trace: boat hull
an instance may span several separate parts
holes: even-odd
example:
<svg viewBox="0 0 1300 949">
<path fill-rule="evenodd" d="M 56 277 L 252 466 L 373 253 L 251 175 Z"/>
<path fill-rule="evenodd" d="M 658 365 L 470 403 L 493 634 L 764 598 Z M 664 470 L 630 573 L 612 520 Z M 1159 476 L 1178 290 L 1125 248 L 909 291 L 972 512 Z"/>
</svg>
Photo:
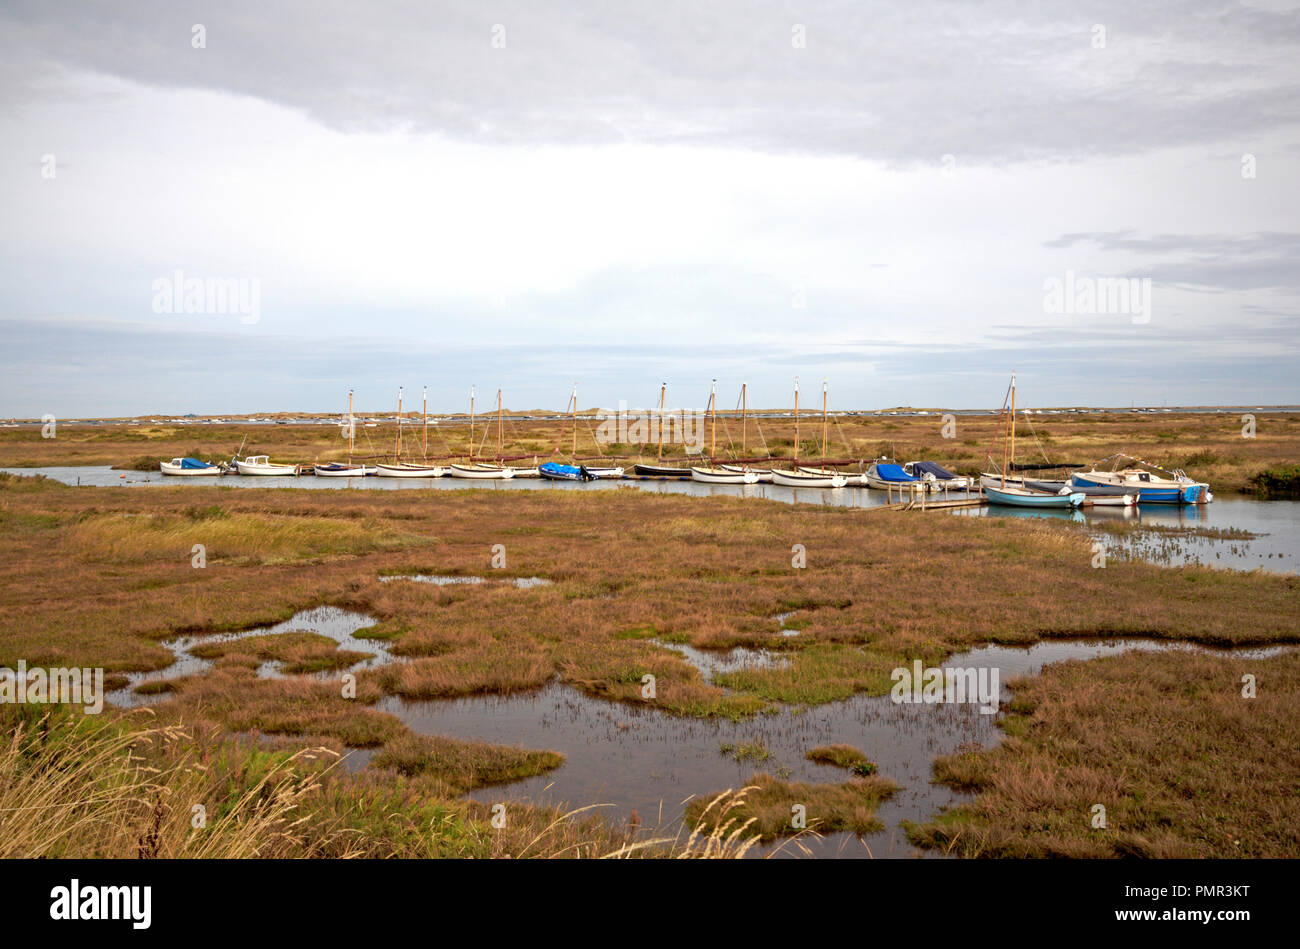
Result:
<svg viewBox="0 0 1300 949">
<path fill-rule="evenodd" d="M 926 482 L 917 478 L 900 479 L 881 477 L 876 464 L 872 464 L 865 474 L 866 483 L 869 487 L 881 490 L 888 490 L 897 489 L 904 491 L 928 492 L 934 489 L 930 486 L 937 482 Z"/>
<path fill-rule="evenodd" d="M 240 461 L 235 462 L 236 469 L 241 476 L 297 476 L 300 472 L 300 467 L 293 465 L 267 464 L 251 464 Z"/>
<path fill-rule="evenodd" d="M 1057 508 L 1071 508 L 1080 506 L 1087 499 L 1082 493 L 1060 494 L 1043 494 L 1017 488 L 998 489 L 985 487 L 984 492 L 991 503 L 1008 506 L 1050 509 Z"/>
<path fill-rule="evenodd" d="M 584 466 L 589 474 L 595 479 L 620 479 L 624 477 L 624 469 L 618 466 L 608 467 L 596 467 Z"/>
<path fill-rule="evenodd" d="M 503 468 L 457 465 L 450 465 L 450 475 L 455 478 L 478 480 L 508 480 L 516 476 L 513 468 Z"/>
<path fill-rule="evenodd" d="M 376 474 L 376 468 L 362 465 L 349 465 L 327 466 L 316 465 L 313 470 L 313 474 L 318 477 L 361 477 Z"/>
<path fill-rule="evenodd" d="M 691 479 L 691 472 L 689 468 L 680 468 L 636 463 L 633 470 L 637 475 L 645 477 Z"/>
<path fill-rule="evenodd" d="M 165 463 L 160 463 L 160 470 L 162 475 L 169 476 L 194 477 L 199 476 L 216 476 L 221 474 L 221 469 L 215 466 L 208 466 L 204 468 L 181 468 Z"/>
<path fill-rule="evenodd" d="M 375 467 L 375 475 L 379 477 L 396 478 L 438 478 L 447 475 L 446 466 L 407 465 L 390 465 L 380 464 Z"/>
<path fill-rule="evenodd" d="M 736 472 L 720 468 L 707 468 L 693 466 L 690 470 L 692 480 L 699 483 L 718 484 L 757 484 L 760 478 L 756 472 L 744 471 Z"/>
<path fill-rule="evenodd" d="M 828 476 L 807 474 L 800 471 L 792 471 L 777 469 L 772 469 L 772 484 L 793 487 L 820 488 L 841 488 L 847 485 L 846 479 L 841 475 Z"/>
<path fill-rule="evenodd" d="M 1183 483 L 1162 479 L 1143 480 L 1136 476 L 1128 476 L 1117 473 L 1091 471 L 1083 473 L 1076 473 L 1072 476 L 1071 485 L 1079 487 L 1126 487 L 1137 491 L 1140 495 L 1140 504 L 1170 504 L 1175 505 L 1208 503 L 1212 498 L 1207 485 L 1203 483 Z"/>
<path fill-rule="evenodd" d="M 594 480 L 594 476 L 589 473 L 584 467 L 578 466 L 563 465 L 555 463 L 547 463 L 539 466 L 539 475 L 543 480 L 580 482 Z"/>
</svg>

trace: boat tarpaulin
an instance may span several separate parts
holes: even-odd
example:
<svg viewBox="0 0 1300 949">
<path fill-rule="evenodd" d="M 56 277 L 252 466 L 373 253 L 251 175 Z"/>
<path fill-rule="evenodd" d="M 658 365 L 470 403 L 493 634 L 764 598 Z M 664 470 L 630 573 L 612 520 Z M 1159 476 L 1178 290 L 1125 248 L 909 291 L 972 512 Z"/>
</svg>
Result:
<svg viewBox="0 0 1300 949">
<path fill-rule="evenodd" d="M 203 469 L 209 467 L 209 464 L 198 459 L 190 457 L 186 457 L 181 460 L 180 467 L 184 469 Z"/>
<path fill-rule="evenodd" d="M 913 476 L 909 475 L 898 464 L 883 464 L 877 463 L 876 468 L 877 476 L 883 480 L 903 482 L 910 482 L 916 480 Z"/>
<path fill-rule="evenodd" d="M 912 464 L 914 474 L 919 477 L 925 474 L 933 475 L 937 480 L 949 480 L 958 477 L 953 473 L 935 462 L 927 461 L 919 461 Z"/>
<path fill-rule="evenodd" d="M 581 476 L 584 472 L 580 467 L 547 462 L 539 466 L 539 471 L 544 471 L 549 473 L 575 477 Z"/>
</svg>

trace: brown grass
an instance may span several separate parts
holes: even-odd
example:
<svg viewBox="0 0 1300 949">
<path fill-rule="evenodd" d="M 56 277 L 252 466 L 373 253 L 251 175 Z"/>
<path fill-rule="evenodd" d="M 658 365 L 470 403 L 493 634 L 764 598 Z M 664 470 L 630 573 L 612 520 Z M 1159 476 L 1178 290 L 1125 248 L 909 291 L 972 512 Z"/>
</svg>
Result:
<svg viewBox="0 0 1300 949">
<path fill-rule="evenodd" d="M 908 833 L 915 842 L 964 856 L 1027 857 L 1295 857 L 1300 851 L 1300 798 L 1295 791 L 1300 768 L 1300 726 L 1294 713 L 1300 700 L 1300 655 L 1290 654 L 1262 660 L 1135 652 L 1109 658 L 1052 665 L 1041 676 L 1014 681 L 1015 697 L 1003 722 L 1009 737 L 992 751 L 970 750 L 935 760 L 935 779 L 979 797 Z M 1242 698 L 1242 675 L 1257 677 L 1257 698 Z M 1093 827 L 1094 806 L 1104 806 L 1106 827 Z"/>
<path fill-rule="evenodd" d="M 897 783 L 883 777 L 866 777 L 839 784 L 816 784 L 783 781 L 765 773 L 752 777 L 744 798 L 736 804 L 732 815 L 735 821 L 766 843 L 779 837 L 793 837 L 806 830 L 820 834 L 844 831 L 865 834 L 881 830 L 883 826 L 875 816 L 877 806 L 898 790 Z M 712 798 L 698 798 L 688 803 L 684 818 L 690 826 L 699 826 L 708 816 Z M 803 807 L 804 827 L 795 825 L 796 807 Z"/>
</svg>

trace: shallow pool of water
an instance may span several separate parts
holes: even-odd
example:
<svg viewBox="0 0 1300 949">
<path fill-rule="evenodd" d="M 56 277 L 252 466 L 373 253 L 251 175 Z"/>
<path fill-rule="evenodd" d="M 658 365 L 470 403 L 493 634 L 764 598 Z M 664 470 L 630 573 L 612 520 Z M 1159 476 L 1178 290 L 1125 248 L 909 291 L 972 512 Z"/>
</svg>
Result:
<svg viewBox="0 0 1300 949">
<path fill-rule="evenodd" d="M 565 755 L 564 765 L 547 774 L 474 792 L 469 796 L 489 804 L 520 799 L 573 806 L 602 803 L 604 816 L 620 821 L 638 815 L 648 835 L 676 831 L 687 799 L 743 785 L 754 773 L 767 772 L 795 781 L 842 782 L 850 777 L 845 770 L 808 761 L 804 754 L 818 745 L 845 743 L 861 749 L 901 790 L 877 810 L 885 830 L 862 837 L 843 832 L 803 842 L 818 857 L 867 857 L 932 856 L 909 845 L 899 826 L 902 820 L 924 821 L 964 796 L 929 782 L 932 760 L 971 742 L 988 748 L 1002 739 L 993 715 L 982 713 L 976 704 L 897 704 L 887 696 L 859 696 L 811 708 L 784 706 L 743 721 L 686 718 L 643 707 L 595 699 L 557 681 L 532 692 L 438 700 L 382 699 L 375 707 L 393 714 L 415 732 L 557 751 Z M 397 661 L 381 642 L 357 638 L 355 634 L 376 622 L 364 614 L 328 606 L 301 611 L 283 623 L 232 633 L 176 637 L 166 643 L 177 660 L 166 669 L 132 675 L 128 686 L 107 695 L 112 703 L 126 707 L 160 700 L 165 695 L 139 695 L 131 690 L 142 683 L 204 672 L 213 664 L 188 652 L 198 644 L 301 631 L 320 633 L 367 657 L 356 665 L 377 665 Z M 1111 655 L 1127 650 L 1182 650 L 1261 659 L 1296 646 L 1228 650 L 1150 640 L 1112 640 L 1099 642 L 1051 641 L 1024 648 L 986 646 L 954 656 L 943 666 L 998 670 L 1000 699 L 1006 701 L 1005 682 L 1015 675 L 1035 675 L 1049 662 Z M 658 643 L 681 654 L 710 679 L 716 672 L 785 661 L 783 656 L 759 649 L 703 650 L 680 644 Z M 762 761 L 736 760 L 722 746 L 760 744 L 770 755 Z M 353 750 L 343 759 L 354 771 L 369 764 L 371 750 Z M 278 663 L 264 662 L 257 675 L 279 677 Z M 778 842 L 755 851 L 795 855 Z M 316 674 L 316 678 L 337 678 L 342 669 Z"/>
</svg>

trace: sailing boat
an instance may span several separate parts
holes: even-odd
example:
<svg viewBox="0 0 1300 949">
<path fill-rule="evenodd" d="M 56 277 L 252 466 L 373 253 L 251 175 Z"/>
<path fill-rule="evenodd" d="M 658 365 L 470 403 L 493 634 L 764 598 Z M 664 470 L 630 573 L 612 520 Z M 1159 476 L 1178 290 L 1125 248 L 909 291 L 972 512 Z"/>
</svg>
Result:
<svg viewBox="0 0 1300 949">
<path fill-rule="evenodd" d="M 846 485 L 864 486 L 868 484 L 867 475 L 861 472 L 854 474 L 845 474 L 828 467 L 809 467 L 799 466 L 797 470 L 802 473 L 816 475 L 824 477 L 832 477 L 838 475 L 844 478 Z M 826 380 L 823 380 L 823 412 L 822 445 L 821 451 L 823 460 L 827 453 L 828 412 L 828 385 Z"/>
<path fill-rule="evenodd" d="M 686 479 L 692 477 L 690 470 L 677 467 L 662 465 L 663 433 L 664 405 L 666 390 L 666 382 L 661 385 L 661 395 L 658 416 L 658 446 L 657 463 L 653 465 L 638 463 L 634 464 L 634 471 L 637 475 L 649 477 Z"/>
<path fill-rule="evenodd" d="M 738 472 L 718 467 L 715 460 L 716 454 L 716 378 L 712 384 L 709 406 L 712 420 L 711 428 L 710 461 L 709 466 L 692 466 L 690 470 L 692 480 L 696 482 L 718 484 L 757 484 L 760 478 L 756 472 L 742 470 Z"/>
<path fill-rule="evenodd" d="M 772 483 L 772 468 L 756 468 L 746 464 L 724 464 L 720 466 L 726 471 L 735 472 L 751 471 L 757 474 L 759 482 Z M 742 383 L 741 401 L 742 407 L 742 438 L 741 453 L 742 457 L 746 455 L 747 447 L 747 383 Z"/>
<path fill-rule="evenodd" d="M 472 439 L 473 423 L 473 393 L 471 399 L 471 442 L 470 446 L 471 456 L 469 465 L 451 464 L 449 473 L 455 478 L 485 480 L 508 480 L 520 475 L 526 477 L 538 477 L 537 468 L 521 470 L 499 464 L 477 463 L 473 461 L 473 443 Z M 498 463 L 503 453 L 502 404 L 502 391 L 498 388 Z"/>
<path fill-rule="evenodd" d="M 359 477 L 376 473 L 376 468 L 356 464 L 352 462 L 354 444 L 355 422 L 353 411 L 353 392 L 350 388 L 348 399 L 348 463 L 332 462 L 314 465 L 314 475 L 325 477 Z"/>
<path fill-rule="evenodd" d="M 1084 503 L 1087 497 L 1082 493 L 1064 489 L 1059 493 L 1033 490 L 1025 485 L 1023 479 L 1007 479 L 1006 474 L 1014 464 L 1015 412 L 1015 399 L 1016 377 L 1013 371 L 1010 389 L 1010 415 L 1007 438 L 1004 442 L 1003 474 L 999 480 L 997 475 L 981 473 L 981 482 L 985 494 L 991 503 L 1009 506 L 1041 508 L 1074 508 Z M 992 481 L 998 481 L 995 487 Z"/>
<path fill-rule="evenodd" d="M 795 487 L 840 488 L 847 484 L 847 479 L 841 474 L 819 474 L 809 473 L 800 469 L 798 463 L 799 441 L 798 377 L 795 378 L 794 401 L 795 435 L 794 444 L 794 466 L 792 470 L 772 468 L 772 480 L 774 484 Z"/>
<path fill-rule="evenodd" d="M 375 474 L 380 477 L 411 478 L 432 478 L 441 477 L 448 473 L 444 466 L 421 464 L 410 464 L 402 462 L 402 389 L 399 387 L 396 459 L 393 464 L 377 464 Z M 424 389 L 423 415 L 424 419 L 424 451 L 427 458 L 427 385 Z"/>
</svg>

